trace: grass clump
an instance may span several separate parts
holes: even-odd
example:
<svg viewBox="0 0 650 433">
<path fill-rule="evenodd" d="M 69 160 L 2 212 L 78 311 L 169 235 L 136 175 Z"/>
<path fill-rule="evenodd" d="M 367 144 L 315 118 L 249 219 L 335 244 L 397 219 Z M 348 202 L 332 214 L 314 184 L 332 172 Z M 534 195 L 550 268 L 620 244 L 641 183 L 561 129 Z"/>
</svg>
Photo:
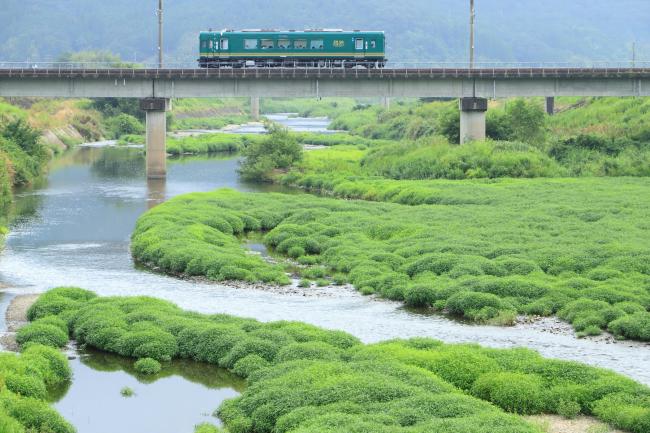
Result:
<svg viewBox="0 0 650 433">
<path fill-rule="evenodd" d="M 71 318 L 72 331 L 79 343 L 119 354 L 119 342 L 123 335 L 146 330 L 161 335 L 168 332 L 176 341 L 178 350 L 172 357 L 204 361 L 225 367 L 248 379 L 248 388 L 238 397 L 224 402 L 217 411 L 228 431 L 244 433 L 263 432 L 319 432 L 364 431 L 400 433 L 426 432 L 541 433 L 538 428 L 511 414 L 559 413 L 572 416 L 579 414 L 592 415 L 633 433 L 645 433 L 645 418 L 650 410 L 650 389 L 615 373 L 574 362 L 546 359 L 528 349 L 490 349 L 471 344 L 446 344 L 426 337 L 365 345 L 345 332 L 326 330 L 296 322 L 261 322 L 224 315 L 206 315 L 183 311 L 171 303 L 151 298 L 99 298 L 88 295 L 87 300 L 52 315 Z M 36 301 L 38 310 L 47 311 L 47 305 L 67 295 L 55 288 Z"/>
<path fill-rule="evenodd" d="M 31 343 L 25 347 L 22 353 L 18 354 L 7 352 L 0 353 L 0 431 L 10 433 L 42 432 L 61 433 L 74 433 L 74 428 L 68 423 L 53 409 L 49 405 L 47 391 L 48 387 L 60 385 L 70 380 L 71 374 L 66 357 L 56 349 L 35 343 Z"/>
<path fill-rule="evenodd" d="M 131 397 L 135 395 L 135 393 L 131 388 L 127 387 L 123 387 L 120 391 L 120 395 L 123 397 L 127 398 Z"/>
<path fill-rule="evenodd" d="M 280 265 L 272 265 L 248 254 L 238 237 L 252 231 L 263 233 L 265 246 L 286 257 L 298 256 L 301 286 L 312 280 L 323 285 L 335 275 L 339 282 L 349 282 L 364 294 L 375 294 L 421 308 L 432 308 L 476 322 L 503 325 L 512 324 L 518 314 L 556 315 L 573 324 L 577 332 L 592 334 L 606 329 L 622 337 L 647 341 L 650 303 L 648 229 L 641 221 L 650 207 L 648 200 L 629 203 L 625 196 L 650 197 L 647 182 L 635 179 L 542 179 L 460 182 L 442 181 L 436 185 L 438 204 L 410 207 L 397 204 L 347 201 L 303 195 L 249 194 L 226 190 L 176 197 L 141 216 L 131 241 L 134 259 L 173 274 L 200 275 L 218 280 L 227 278 L 288 284 Z M 288 269 L 296 270 L 292 260 Z"/>
<path fill-rule="evenodd" d="M 156 360 L 152 358 L 142 358 L 134 363 L 134 367 L 137 372 L 144 375 L 152 375 L 156 374 L 160 372 L 162 367 L 160 363 Z"/>
</svg>

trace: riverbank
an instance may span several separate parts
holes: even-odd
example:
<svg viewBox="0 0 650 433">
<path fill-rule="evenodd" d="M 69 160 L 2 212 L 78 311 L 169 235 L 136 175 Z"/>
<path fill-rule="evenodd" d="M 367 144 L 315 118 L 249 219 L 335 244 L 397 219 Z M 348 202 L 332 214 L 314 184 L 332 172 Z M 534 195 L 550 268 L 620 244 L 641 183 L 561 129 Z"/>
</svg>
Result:
<svg viewBox="0 0 650 433">
<path fill-rule="evenodd" d="M 0 337 L 0 346 L 9 351 L 18 352 L 19 348 L 15 338 L 15 334 L 20 328 L 28 323 L 27 312 L 28 310 L 38 298 L 39 294 L 26 294 L 13 297 L 5 312 L 3 312 L 4 316 L 6 331 Z"/>
</svg>

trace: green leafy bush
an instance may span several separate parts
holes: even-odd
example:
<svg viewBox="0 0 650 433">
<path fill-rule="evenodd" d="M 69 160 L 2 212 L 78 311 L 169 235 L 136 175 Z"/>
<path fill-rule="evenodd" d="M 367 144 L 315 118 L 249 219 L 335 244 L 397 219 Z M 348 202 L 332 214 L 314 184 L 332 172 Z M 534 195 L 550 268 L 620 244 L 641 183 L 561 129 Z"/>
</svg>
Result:
<svg viewBox="0 0 650 433">
<path fill-rule="evenodd" d="M 270 181 L 272 173 L 276 170 L 287 170 L 296 162 L 302 158 L 302 148 L 294 137 L 289 133 L 287 129 L 274 124 L 269 127 L 269 135 L 262 142 L 252 142 L 243 150 L 244 160 L 241 164 L 240 173 L 244 179 L 258 181 Z"/>
<path fill-rule="evenodd" d="M 157 374 L 162 369 L 161 364 L 157 360 L 150 358 L 142 358 L 135 362 L 134 365 L 135 370 L 140 374 L 149 375 Z"/>
</svg>

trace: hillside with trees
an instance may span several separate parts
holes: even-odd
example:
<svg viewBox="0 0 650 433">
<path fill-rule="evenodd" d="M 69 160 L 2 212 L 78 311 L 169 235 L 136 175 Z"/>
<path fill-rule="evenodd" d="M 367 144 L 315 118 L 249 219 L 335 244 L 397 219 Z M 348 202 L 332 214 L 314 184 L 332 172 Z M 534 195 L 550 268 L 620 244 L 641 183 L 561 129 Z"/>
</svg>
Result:
<svg viewBox="0 0 650 433">
<path fill-rule="evenodd" d="M 230 28 L 278 28 L 293 29 L 316 28 L 378 29 L 386 31 L 388 39 L 388 58 L 397 61 L 464 61 L 467 57 L 467 1 L 449 0 L 406 0 L 399 2 L 391 0 L 334 0 L 326 2 L 311 0 L 280 0 L 269 2 L 258 0 L 242 0 L 227 6 L 207 0 L 165 1 L 166 52 L 170 61 L 194 62 L 197 34 L 200 30 Z M 632 43 L 636 41 L 638 59 L 650 60 L 650 33 L 646 24 L 650 21 L 650 9 L 646 0 L 619 0 L 614 3 L 609 0 L 547 0 L 543 2 L 510 0 L 478 0 L 477 5 L 477 48 L 479 61 L 517 61 L 522 62 L 561 61 L 630 60 Z M 0 59 L 7 61 L 54 60 L 63 53 L 87 50 L 108 50 L 118 54 L 126 61 L 153 61 L 155 57 L 157 19 L 155 13 L 158 2 L 121 0 L 102 2 L 98 0 L 68 0 L 64 2 L 49 0 L 5 0 L 0 14 Z"/>
</svg>

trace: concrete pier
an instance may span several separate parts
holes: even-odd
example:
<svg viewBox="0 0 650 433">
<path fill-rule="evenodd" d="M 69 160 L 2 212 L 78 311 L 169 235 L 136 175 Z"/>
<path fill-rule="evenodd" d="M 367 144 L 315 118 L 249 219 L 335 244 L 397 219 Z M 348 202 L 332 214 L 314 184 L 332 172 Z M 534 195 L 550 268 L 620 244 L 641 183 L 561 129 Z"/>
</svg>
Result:
<svg viewBox="0 0 650 433">
<path fill-rule="evenodd" d="M 251 96 L 250 106 L 251 108 L 251 116 L 254 121 L 259 121 L 260 119 L 260 97 L 258 96 Z"/>
<path fill-rule="evenodd" d="M 386 110 L 389 111 L 390 109 L 390 97 L 382 97 L 381 102 L 382 107 Z"/>
<path fill-rule="evenodd" d="M 166 112 L 169 108 L 169 99 L 161 98 L 147 98 L 141 100 L 140 106 L 146 113 L 146 173 L 148 179 L 162 179 L 166 177 Z"/>
<path fill-rule="evenodd" d="M 546 97 L 545 102 L 545 106 L 546 112 L 547 114 L 552 116 L 554 114 L 555 110 L 555 98 L 553 97 Z"/>
<path fill-rule="evenodd" d="M 472 141 L 483 141 L 486 137 L 486 123 L 487 99 L 483 98 L 460 98 L 460 145 Z"/>
</svg>

